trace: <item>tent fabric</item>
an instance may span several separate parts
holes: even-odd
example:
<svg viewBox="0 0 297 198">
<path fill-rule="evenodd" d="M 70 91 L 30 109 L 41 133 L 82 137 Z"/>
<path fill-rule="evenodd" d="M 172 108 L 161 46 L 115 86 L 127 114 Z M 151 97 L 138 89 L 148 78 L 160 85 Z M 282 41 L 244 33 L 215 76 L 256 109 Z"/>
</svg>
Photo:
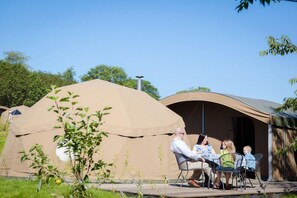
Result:
<svg viewBox="0 0 297 198">
<path fill-rule="evenodd" d="M 2 113 L 1 116 L 1 124 L 5 124 L 8 122 L 10 111 L 12 116 L 13 121 L 14 120 L 23 114 L 26 110 L 30 108 L 30 107 L 23 105 L 14 107 L 10 108 L 6 108 L 8 109 Z"/>
<path fill-rule="evenodd" d="M 105 137 L 100 147 L 100 151 L 98 157 L 106 162 L 115 164 L 110 168 L 111 172 L 111 179 L 118 181 L 128 181 L 132 182 L 134 180 L 157 180 L 161 181 L 168 180 L 172 180 L 176 179 L 179 173 L 177 164 L 173 154 L 169 149 L 173 137 L 169 135 L 151 136 L 133 138 L 129 138 L 116 135 L 111 135 Z M 0 175 L 6 176 L 23 177 L 28 177 L 34 170 L 29 168 L 29 164 L 27 161 L 22 163 L 20 161 L 21 156 L 17 151 L 27 148 L 36 143 L 43 145 L 44 151 L 57 166 L 61 168 L 67 167 L 67 163 L 59 160 L 55 153 L 56 144 L 51 141 L 55 134 L 59 134 L 58 130 L 47 134 L 45 138 L 43 133 L 40 133 L 17 137 L 10 133 L 6 143 L 8 143 L 3 151 L 0 168 Z M 193 140 L 197 141 L 198 135 L 186 135 L 185 140 L 192 149 L 194 144 L 189 140 Z M 212 138 L 208 141 L 212 144 Z M 218 144 L 215 148 L 219 148 Z"/>
<path fill-rule="evenodd" d="M 284 127 L 293 128 L 297 129 L 297 115 L 292 112 L 293 111 L 288 110 L 281 113 L 277 113 L 273 110 L 280 106 L 280 104 L 273 102 L 265 100 L 247 98 L 243 97 L 222 94 L 210 92 L 189 92 L 187 93 L 181 93 L 166 97 L 166 98 L 162 99 L 161 103 L 167 106 L 171 104 L 188 101 L 202 101 L 211 102 L 223 105 L 233 109 L 258 120 L 265 123 L 275 125 L 280 127 Z"/>
<path fill-rule="evenodd" d="M 83 107 L 89 107 L 89 112 L 94 112 L 109 106 L 112 107 L 109 115 L 104 116 L 104 125 L 102 125 L 101 130 L 109 131 L 107 133 L 131 137 L 137 137 L 145 135 L 171 134 L 176 127 L 184 125 L 182 118 L 166 107 L 148 95 L 144 92 L 111 83 L 101 80 L 93 80 L 73 85 L 61 87 L 61 94 L 69 91 L 79 95 L 80 96 L 77 100 L 79 105 Z M 15 122 L 13 128 L 16 135 L 24 135 L 30 133 L 39 133 L 45 131 L 57 125 L 56 118 L 56 114 L 47 110 L 53 103 L 52 101 L 45 97 L 32 106 L 32 110 L 24 113 L 24 118 Z"/>
<path fill-rule="evenodd" d="M 171 110 L 143 92 L 100 80 L 93 80 L 73 85 L 61 87 L 61 97 L 69 91 L 79 95 L 81 97 L 76 98 L 80 107 L 89 107 L 89 112 L 92 113 L 107 106 L 111 106 L 110 114 L 103 117 L 105 123 L 99 128 L 103 131 L 106 131 L 109 135 L 102 143 L 98 157 L 109 163 L 113 163 L 112 172 L 114 179 L 130 180 L 136 177 L 144 179 L 164 179 L 163 175 L 174 178 L 178 173 L 175 165 L 172 165 L 175 161 L 170 150 L 171 135 L 177 127 L 183 128 L 185 126 L 182 118 Z M 54 102 L 45 97 L 23 113 L 21 117 L 11 124 L 9 134 L 4 148 L 0 162 L 0 174 L 10 176 L 27 176 L 34 170 L 28 169 L 28 163 L 21 163 L 19 151 L 25 150 L 28 151 L 31 146 L 37 143 L 43 145 L 44 151 L 55 164 L 64 167 L 65 163 L 59 160 L 56 154 L 56 143 L 52 142 L 55 135 L 63 133 L 62 129 L 53 128 L 58 124 L 56 114 L 47 110 Z"/>
</svg>

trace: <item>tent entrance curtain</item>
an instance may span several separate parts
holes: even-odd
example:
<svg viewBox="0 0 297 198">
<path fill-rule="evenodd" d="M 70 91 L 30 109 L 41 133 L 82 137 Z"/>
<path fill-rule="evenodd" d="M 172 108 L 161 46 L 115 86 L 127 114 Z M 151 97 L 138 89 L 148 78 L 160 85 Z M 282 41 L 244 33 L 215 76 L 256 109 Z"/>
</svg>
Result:
<svg viewBox="0 0 297 198">
<path fill-rule="evenodd" d="M 234 139 L 235 147 L 236 147 L 238 151 L 242 153 L 242 148 L 247 145 L 251 146 L 252 150 L 255 151 L 255 129 L 253 121 L 252 122 L 251 118 L 245 117 L 233 117 L 232 119 L 234 134 Z"/>
</svg>

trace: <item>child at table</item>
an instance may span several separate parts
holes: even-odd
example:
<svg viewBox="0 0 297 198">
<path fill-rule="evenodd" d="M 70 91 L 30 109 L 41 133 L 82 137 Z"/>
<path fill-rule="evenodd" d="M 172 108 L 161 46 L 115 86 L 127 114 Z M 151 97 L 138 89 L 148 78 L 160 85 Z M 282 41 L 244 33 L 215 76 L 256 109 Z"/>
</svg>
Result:
<svg viewBox="0 0 297 198">
<path fill-rule="evenodd" d="M 235 161 L 236 159 L 236 154 L 235 156 L 236 149 L 233 142 L 230 140 L 224 140 L 223 143 L 223 149 L 221 152 L 221 165 L 216 168 L 217 172 L 216 170 L 217 177 L 214 186 L 214 188 L 219 189 L 220 186 L 221 172 L 222 171 L 234 170 Z M 229 180 L 231 176 L 231 173 L 224 173 L 226 178 L 226 190 L 230 190 L 231 189 L 231 185 L 229 184 Z M 229 154 L 231 155 L 228 155 Z"/>
<path fill-rule="evenodd" d="M 245 169 L 254 170 L 255 170 L 255 157 L 251 154 L 252 148 L 249 146 L 244 146 L 243 148 L 243 152 L 245 156 L 244 157 L 243 166 Z"/>
</svg>

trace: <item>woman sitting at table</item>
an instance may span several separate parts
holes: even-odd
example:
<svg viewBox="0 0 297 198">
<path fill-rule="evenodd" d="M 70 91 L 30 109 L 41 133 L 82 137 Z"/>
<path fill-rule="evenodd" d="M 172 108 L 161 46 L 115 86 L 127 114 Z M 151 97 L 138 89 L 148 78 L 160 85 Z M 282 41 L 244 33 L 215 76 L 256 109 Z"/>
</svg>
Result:
<svg viewBox="0 0 297 198">
<path fill-rule="evenodd" d="M 197 143 L 194 145 L 193 150 L 194 151 L 202 155 L 204 159 L 206 159 L 210 161 L 212 161 L 214 154 L 216 157 L 216 154 L 212 146 L 208 143 L 208 139 L 207 135 L 200 134 L 198 138 Z"/>
<path fill-rule="evenodd" d="M 194 145 L 193 150 L 195 152 L 202 155 L 201 156 L 206 160 L 204 161 L 210 165 L 208 166 L 214 168 L 218 166 L 218 164 L 214 163 L 213 160 L 218 158 L 220 156 L 216 154 L 212 146 L 208 143 L 208 139 L 207 135 L 200 134 L 198 138 L 197 143 Z M 205 183 L 206 185 L 209 179 L 207 175 L 205 175 Z M 197 173 L 196 177 L 199 178 L 201 174 L 201 172 Z"/>
</svg>

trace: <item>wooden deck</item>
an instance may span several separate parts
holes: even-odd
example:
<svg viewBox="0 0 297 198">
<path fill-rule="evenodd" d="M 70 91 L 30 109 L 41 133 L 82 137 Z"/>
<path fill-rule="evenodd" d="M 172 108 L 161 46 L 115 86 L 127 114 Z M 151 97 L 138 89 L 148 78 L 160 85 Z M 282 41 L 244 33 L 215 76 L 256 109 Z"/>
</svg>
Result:
<svg viewBox="0 0 297 198">
<path fill-rule="evenodd" d="M 230 190 L 226 190 L 208 189 L 207 187 L 201 188 L 194 188 L 187 185 L 183 185 L 182 187 L 171 184 L 140 184 L 142 185 L 134 184 L 102 184 L 97 187 L 100 189 L 105 190 L 116 191 L 126 195 L 131 194 L 136 194 L 142 193 L 144 197 L 174 197 L 178 198 L 203 197 L 240 197 L 244 196 L 259 197 L 280 197 L 284 195 L 289 192 L 292 194 L 296 194 L 297 198 L 297 182 L 264 182 L 264 187 L 262 188 L 253 180 L 254 188 L 249 185 L 248 184 L 246 189 L 234 188 Z"/>
</svg>

